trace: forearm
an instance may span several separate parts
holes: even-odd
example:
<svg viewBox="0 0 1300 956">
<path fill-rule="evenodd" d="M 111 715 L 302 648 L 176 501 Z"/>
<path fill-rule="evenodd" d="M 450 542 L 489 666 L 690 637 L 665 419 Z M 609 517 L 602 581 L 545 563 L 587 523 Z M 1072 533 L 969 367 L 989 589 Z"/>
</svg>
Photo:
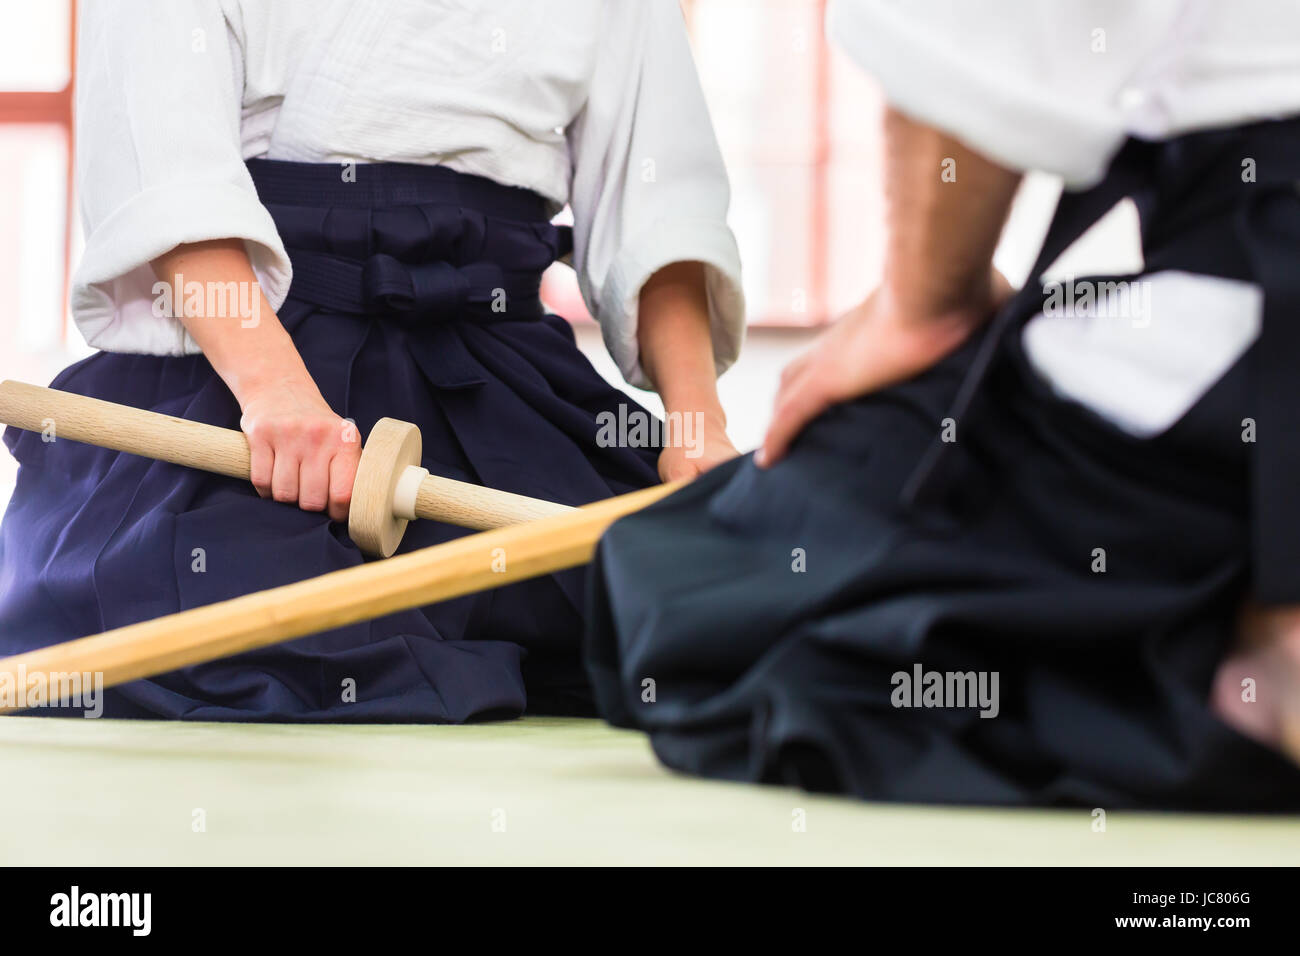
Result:
<svg viewBox="0 0 1300 956">
<path fill-rule="evenodd" d="M 669 412 L 700 412 L 724 419 L 718 396 L 703 264 L 696 262 L 678 262 L 659 270 L 644 285 L 639 298 L 638 342 L 642 367 L 647 377 L 654 385 Z"/>
<path fill-rule="evenodd" d="M 886 249 L 883 279 L 878 289 L 823 334 L 811 350 L 791 363 L 783 373 L 772 422 L 755 461 L 767 467 L 779 461 L 804 427 L 831 406 L 914 377 L 959 347 L 993 312 L 1009 291 L 992 267 L 992 257 L 1020 178 L 1018 173 L 996 165 L 940 131 L 911 120 L 890 107 L 885 118 Z"/>
<path fill-rule="evenodd" d="M 899 314 L 918 317 L 939 317 L 976 308 L 992 300 L 992 258 L 1020 179 L 1020 174 L 995 164 L 948 135 L 909 118 L 891 108 L 885 114 L 885 158 L 884 169 L 887 241 L 882 292 Z"/>
<path fill-rule="evenodd" d="M 233 393 L 241 408 L 240 426 L 249 441 L 250 479 L 260 495 L 284 502 L 296 502 L 304 511 L 327 511 L 335 521 L 347 519 L 360 446 L 355 428 L 328 407 L 291 339 L 260 290 L 241 240 L 217 240 L 179 246 L 151 262 L 158 279 L 181 292 L 174 294 L 173 311 Z M 188 286 L 198 294 L 185 294 Z"/>
<path fill-rule="evenodd" d="M 151 262 L 159 281 L 179 287 L 181 294 L 172 301 L 175 314 L 243 407 L 254 393 L 274 382 L 311 380 L 293 342 L 262 293 L 241 239 L 207 241 L 178 246 Z M 185 295 L 185 286 L 196 282 L 204 294 L 193 296 Z M 219 289 L 232 294 L 208 295 L 211 289 Z"/>
</svg>

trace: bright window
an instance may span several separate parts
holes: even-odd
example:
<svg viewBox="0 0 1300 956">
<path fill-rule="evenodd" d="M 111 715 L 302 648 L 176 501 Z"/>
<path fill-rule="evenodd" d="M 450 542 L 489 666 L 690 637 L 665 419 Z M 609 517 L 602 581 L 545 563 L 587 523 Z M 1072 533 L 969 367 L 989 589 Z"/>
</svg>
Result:
<svg viewBox="0 0 1300 956">
<path fill-rule="evenodd" d="M 0 191 L 0 377 L 44 382 L 68 361 L 65 338 L 70 240 L 70 154 L 72 103 L 71 76 L 73 22 L 72 0 L 0 0 L 0 181 L 6 185 Z M 7 500 L 16 467 L 8 454 L 0 454 L 0 502 Z"/>
<path fill-rule="evenodd" d="M 880 95 L 869 79 L 826 41 L 823 28 L 826 0 L 683 0 L 695 58 L 731 181 L 732 199 L 730 220 L 740 247 L 751 324 L 808 325 L 824 323 L 863 297 L 879 279 L 883 249 L 883 217 L 879 189 Z M 572 272 L 559 266 L 547 277 L 546 300 L 556 311 L 571 318 L 585 317 Z"/>
</svg>

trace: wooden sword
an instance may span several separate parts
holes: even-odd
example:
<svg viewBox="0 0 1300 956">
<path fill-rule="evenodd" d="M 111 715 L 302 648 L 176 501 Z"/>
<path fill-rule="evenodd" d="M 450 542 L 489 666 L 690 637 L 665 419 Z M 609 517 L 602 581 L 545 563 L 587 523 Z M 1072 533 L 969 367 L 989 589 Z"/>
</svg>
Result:
<svg viewBox="0 0 1300 956">
<path fill-rule="evenodd" d="M 395 552 L 410 520 L 422 517 L 476 530 L 487 530 L 572 512 L 573 507 L 433 475 L 420 466 L 422 445 L 418 426 L 386 417 L 375 424 L 363 448 L 354 482 L 349 517 L 349 535 L 364 553 L 387 558 Z M 7 380 L 0 383 L 0 424 L 38 432 L 53 426 L 55 440 L 67 439 L 245 480 L 250 480 L 250 451 L 244 433 L 63 391 Z"/>
<path fill-rule="evenodd" d="M 106 687 L 264 647 L 313 633 L 579 566 L 590 561 L 601 535 L 614 520 L 653 504 L 685 484 L 680 480 L 595 502 L 552 517 L 471 535 L 376 562 L 369 562 L 301 581 L 0 659 L 0 686 L 23 687 L 35 675 L 45 682 L 50 694 L 62 698 L 60 675 L 94 674 Z M 15 699 L 0 699 L 0 715 L 21 710 Z"/>
</svg>

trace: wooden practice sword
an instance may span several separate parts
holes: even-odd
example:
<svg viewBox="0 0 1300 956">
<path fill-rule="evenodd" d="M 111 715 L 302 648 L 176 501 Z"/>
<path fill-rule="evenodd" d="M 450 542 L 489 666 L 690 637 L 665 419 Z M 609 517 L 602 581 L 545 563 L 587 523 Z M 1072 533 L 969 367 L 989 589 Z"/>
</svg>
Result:
<svg viewBox="0 0 1300 956">
<path fill-rule="evenodd" d="M 418 426 L 386 417 L 375 424 L 363 448 L 353 486 L 348 533 L 363 552 L 386 558 L 395 552 L 410 519 L 425 518 L 476 530 L 494 529 L 574 511 L 568 506 L 428 474 L 421 466 L 421 438 Z M 37 432 L 52 428 L 55 440 L 67 439 L 241 479 L 250 480 L 250 450 L 244 433 L 67 392 L 9 380 L 0 382 L 0 423 Z"/>
<path fill-rule="evenodd" d="M 290 639 L 581 565 L 590 560 L 601 534 L 616 519 L 650 505 L 680 487 L 684 481 L 645 489 L 573 509 L 570 513 L 473 535 L 376 562 L 370 562 L 295 583 L 0 659 L 0 683 L 22 687 L 34 675 L 43 675 L 52 693 L 59 684 L 54 675 L 79 674 L 102 675 L 103 686 L 110 686 L 268 646 Z M 14 703 L 0 703 L 0 715 L 18 710 Z"/>
</svg>

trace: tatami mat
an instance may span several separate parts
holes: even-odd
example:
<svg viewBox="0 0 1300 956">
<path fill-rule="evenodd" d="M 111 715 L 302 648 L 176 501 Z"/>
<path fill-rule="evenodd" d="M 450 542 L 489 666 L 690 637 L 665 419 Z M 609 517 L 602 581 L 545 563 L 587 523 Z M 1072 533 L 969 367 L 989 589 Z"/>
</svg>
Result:
<svg viewBox="0 0 1300 956">
<path fill-rule="evenodd" d="M 1094 832 L 1091 812 L 960 809 L 868 804 L 787 790 L 705 782 L 673 775 L 656 763 L 643 736 L 583 720 L 533 719 L 469 727 L 228 725 L 9 717 L 0 719 L 0 762 L 7 782 L 0 802 L 7 825 L 0 832 L 0 863 L 7 866 L 41 864 L 407 864 L 674 863 L 873 864 L 1293 864 L 1300 860 L 1300 819 L 1109 813 L 1104 832 Z"/>
</svg>

